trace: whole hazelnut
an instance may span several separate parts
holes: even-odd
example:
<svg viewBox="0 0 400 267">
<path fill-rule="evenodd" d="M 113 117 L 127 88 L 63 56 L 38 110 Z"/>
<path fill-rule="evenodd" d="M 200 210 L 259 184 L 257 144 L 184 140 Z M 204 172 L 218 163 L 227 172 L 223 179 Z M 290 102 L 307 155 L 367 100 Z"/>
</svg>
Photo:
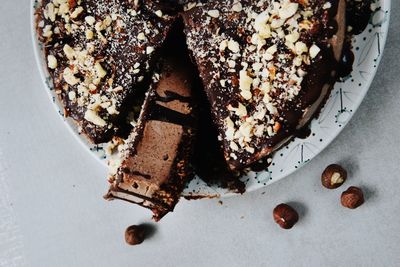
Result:
<svg viewBox="0 0 400 267">
<path fill-rule="evenodd" d="M 286 204 L 282 203 L 275 207 L 273 211 L 273 217 L 275 221 L 278 225 L 284 229 L 291 229 L 297 222 L 299 218 L 297 211 L 290 206 Z"/>
<path fill-rule="evenodd" d="M 334 189 L 339 187 L 346 181 L 347 177 L 347 171 L 342 167 L 341 166 L 336 164 L 332 164 L 327 167 L 324 171 L 321 176 L 321 181 L 323 186 L 329 189 Z"/>
<path fill-rule="evenodd" d="M 342 193 L 341 198 L 341 204 L 345 207 L 349 208 L 350 209 L 354 209 L 360 206 L 364 203 L 364 197 L 363 192 L 360 188 L 352 186 Z"/>
<path fill-rule="evenodd" d="M 144 241 L 145 237 L 145 229 L 139 225 L 132 225 L 127 228 L 125 232 L 125 241 L 130 245 L 136 245 L 140 244 Z"/>
</svg>

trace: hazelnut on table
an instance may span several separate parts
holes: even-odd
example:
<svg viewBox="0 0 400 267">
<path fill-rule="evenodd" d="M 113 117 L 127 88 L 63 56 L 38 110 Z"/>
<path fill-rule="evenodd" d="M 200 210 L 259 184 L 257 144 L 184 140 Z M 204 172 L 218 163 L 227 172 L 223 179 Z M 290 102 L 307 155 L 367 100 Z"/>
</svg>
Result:
<svg viewBox="0 0 400 267">
<path fill-rule="evenodd" d="M 273 211 L 273 217 L 275 221 L 281 228 L 286 229 L 291 229 L 297 222 L 299 218 L 297 211 L 289 205 L 282 203 L 275 207 Z"/>
<path fill-rule="evenodd" d="M 346 181 L 347 177 L 347 172 L 344 168 L 339 165 L 335 164 L 332 164 L 327 167 L 324 171 L 321 176 L 321 182 L 323 186 L 329 189 L 334 189 L 339 187 Z"/>
<path fill-rule="evenodd" d="M 125 232 L 125 241 L 130 245 L 136 245 L 140 244 L 144 241 L 145 237 L 145 229 L 139 225 L 132 225 L 127 228 Z"/>
<path fill-rule="evenodd" d="M 352 186 L 342 193 L 341 198 L 341 202 L 342 206 L 346 207 L 350 209 L 355 209 L 360 206 L 364 203 L 364 196 L 363 192 L 360 188 Z"/>
</svg>

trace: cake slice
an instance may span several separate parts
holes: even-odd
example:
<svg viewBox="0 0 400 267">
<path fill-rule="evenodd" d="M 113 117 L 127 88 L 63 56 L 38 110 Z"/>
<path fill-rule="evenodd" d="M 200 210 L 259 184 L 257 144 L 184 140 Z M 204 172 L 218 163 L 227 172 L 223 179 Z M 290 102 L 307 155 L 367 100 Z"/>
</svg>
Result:
<svg viewBox="0 0 400 267">
<path fill-rule="evenodd" d="M 147 95 L 138 123 L 133 132 L 127 140 L 120 164 L 115 175 L 110 178 L 111 186 L 105 199 L 120 199 L 135 203 L 152 210 L 157 221 L 169 212 L 173 210 L 178 201 L 186 183 L 193 176 L 189 161 L 191 157 L 196 122 L 193 109 L 192 88 L 193 75 L 190 62 L 169 58 L 165 62 L 160 75 L 156 74 L 154 83 Z"/>
<path fill-rule="evenodd" d="M 303 127 L 318 113 L 336 80 L 337 62 L 341 58 L 345 29 L 345 0 L 283 0 L 279 1 L 261 0 L 231 0 L 223 1 L 211 0 L 188 4 L 183 15 L 186 27 L 185 31 L 188 45 L 197 64 L 212 110 L 214 122 L 218 128 L 219 136 L 226 160 L 232 170 L 241 169 L 265 157 L 289 141 L 297 130 Z"/>
<path fill-rule="evenodd" d="M 36 10 L 37 29 L 38 37 L 42 44 L 47 58 L 48 68 L 56 92 L 64 107 L 64 115 L 74 119 L 81 128 L 82 133 L 93 143 L 107 142 L 115 133 L 121 123 L 125 120 L 127 111 L 136 95 L 142 95 L 148 86 L 152 70 L 153 62 L 176 18 L 175 10 L 161 4 L 157 4 L 152 1 L 108 0 L 42 0 Z"/>
</svg>

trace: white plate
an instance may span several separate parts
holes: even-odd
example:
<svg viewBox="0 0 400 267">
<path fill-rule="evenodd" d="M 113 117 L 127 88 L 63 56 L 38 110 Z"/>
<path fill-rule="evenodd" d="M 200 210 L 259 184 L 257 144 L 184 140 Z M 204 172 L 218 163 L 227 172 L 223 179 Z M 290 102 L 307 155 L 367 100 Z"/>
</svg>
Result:
<svg viewBox="0 0 400 267">
<path fill-rule="evenodd" d="M 289 175 L 303 166 L 320 153 L 326 146 L 330 144 L 346 125 L 360 105 L 368 90 L 374 77 L 381 59 L 388 31 L 391 0 L 376 0 L 380 9 L 374 13 L 366 30 L 352 40 L 355 56 L 354 69 L 350 77 L 343 82 L 337 83 L 319 117 L 311 123 L 312 134 L 306 139 L 295 139 L 289 144 L 275 153 L 271 166 L 267 170 L 257 173 L 253 172 L 242 178 L 246 185 L 246 191 L 252 191 L 264 187 Z M 34 48 L 39 69 L 49 95 L 57 111 L 73 134 L 90 153 L 96 157 L 105 168 L 107 161 L 102 145 L 91 145 L 84 137 L 80 135 L 76 126 L 72 120 L 63 118 L 62 106 L 56 98 L 46 65 L 46 61 L 41 46 L 37 40 L 33 16 L 38 0 L 31 0 L 32 12 L 32 29 Z M 184 190 L 184 195 L 190 195 L 225 196 L 231 194 L 227 190 L 217 187 L 210 187 L 197 177 Z"/>
</svg>

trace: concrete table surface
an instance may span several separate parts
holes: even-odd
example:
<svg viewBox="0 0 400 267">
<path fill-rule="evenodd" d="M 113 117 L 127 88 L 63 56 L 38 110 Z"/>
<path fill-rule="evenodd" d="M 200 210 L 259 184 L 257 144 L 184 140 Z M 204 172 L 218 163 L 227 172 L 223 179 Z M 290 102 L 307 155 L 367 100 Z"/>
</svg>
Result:
<svg viewBox="0 0 400 267">
<path fill-rule="evenodd" d="M 107 187 L 104 178 L 106 171 L 72 136 L 54 110 L 42 85 L 33 54 L 30 32 L 30 3 L 26 0 L 2 1 L 0 8 L 0 121 L 0 266 L 247 266 L 400 266 L 400 191 L 398 187 L 400 176 L 400 1 L 393 1 L 390 31 L 382 62 L 371 88 L 360 108 L 349 124 L 328 148 L 310 163 L 289 177 L 262 190 L 222 200 L 224 205 L 217 204 L 219 200 L 181 201 L 173 214 L 166 217 L 157 227 L 155 235 L 140 246 L 130 247 L 125 244 L 122 232 L 131 224 L 148 221 L 151 213 L 138 207 L 119 202 L 106 202 L 101 198 Z M 346 188 L 329 191 L 320 186 L 319 175 L 326 165 L 339 161 L 350 170 L 350 177 L 346 185 L 360 185 L 366 192 L 366 204 L 354 211 L 342 208 L 339 203 L 340 192 Z M 272 220 L 271 213 L 274 206 L 282 202 L 290 202 L 300 211 L 301 219 L 294 229 L 287 231 L 281 230 Z"/>
</svg>

